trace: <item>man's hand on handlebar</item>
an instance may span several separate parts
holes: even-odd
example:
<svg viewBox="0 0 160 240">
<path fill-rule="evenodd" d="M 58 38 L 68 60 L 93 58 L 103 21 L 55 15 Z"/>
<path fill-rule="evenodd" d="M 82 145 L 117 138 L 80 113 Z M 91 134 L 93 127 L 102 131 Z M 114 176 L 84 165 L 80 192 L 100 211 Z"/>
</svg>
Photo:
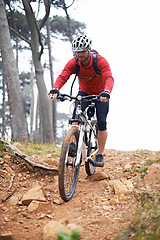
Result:
<svg viewBox="0 0 160 240">
<path fill-rule="evenodd" d="M 102 102 L 105 102 L 109 100 L 110 98 L 110 91 L 106 90 L 107 91 L 104 91 L 99 94 L 100 98 L 101 103 Z"/>
<path fill-rule="evenodd" d="M 58 89 L 54 88 L 56 89 L 52 89 L 49 93 L 49 99 L 57 99 L 57 98 L 59 94 L 59 93 Z"/>
</svg>

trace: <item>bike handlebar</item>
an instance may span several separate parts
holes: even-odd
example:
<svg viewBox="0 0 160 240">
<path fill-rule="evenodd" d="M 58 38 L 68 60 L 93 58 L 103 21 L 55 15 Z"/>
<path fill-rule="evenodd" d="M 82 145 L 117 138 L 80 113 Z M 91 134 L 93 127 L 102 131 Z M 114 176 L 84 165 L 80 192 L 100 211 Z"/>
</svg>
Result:
<svg viewBox="0 0 160 240">
<path fill-rule="evenodd" d="M 75 97 L 67 94 L 61 94 L 60 92 L 57 98 L 58 99 L 60 99 L 60 101 L 70 100 L 69 101 L 75 100 L 79 102 L 84 101 L 89 101 L 96 102 L 100 100 L 100 96 L 98 95 L 91 95 L 83 96 L 79 95 Z"/>
</svg>

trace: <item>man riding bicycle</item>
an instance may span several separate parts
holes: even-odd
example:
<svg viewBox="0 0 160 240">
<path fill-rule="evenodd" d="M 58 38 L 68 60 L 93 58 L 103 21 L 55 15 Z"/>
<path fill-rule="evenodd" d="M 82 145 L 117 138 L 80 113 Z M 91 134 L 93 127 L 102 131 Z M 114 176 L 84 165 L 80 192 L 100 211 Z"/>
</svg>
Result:
<svg viewBox="0 0 160 240">
<path fill-rule="evenodd" d="M 86 96 L 87 95 L 100 95 L 100 101 L 95 103 L 96 109 L 96 113 L 98 128 L 98 143 L 99 151 L 93 164 L 98 167 L 104 167 L 104 159 L 103 154 L 107 137 L 107 116 L 109 109 L 109 104 L 110 94 L 112 90 L 114 83 L 114 79 L 113 79 L 110 67 L 106 59 L 97 53 L 97 66 L 100 71 L 100 75 L 96 73 L 93 66 L 93 57 L 91 53 L 91 41 L 88 37 L 84 35 L 85 36 L 79 36 L 73 40 L 72 45 L 72 49 L 75 55 L 75 57 L 68 61 L 63 70 L 56 80 L 52 90 L 50 91 L 49 98 L 52 99 L 56 99 L 62 86 L 65 84 L 72 74 L 75 74 L 75 67 L 77 63 L 80 67 L 79 74 L 78 72 L 79 88 L 78 95 Z M 89 103 L 83 101 L 82 109 L 85 110 Z M 72 118 L 75 119 L 75 110 Z"/>
</svg>

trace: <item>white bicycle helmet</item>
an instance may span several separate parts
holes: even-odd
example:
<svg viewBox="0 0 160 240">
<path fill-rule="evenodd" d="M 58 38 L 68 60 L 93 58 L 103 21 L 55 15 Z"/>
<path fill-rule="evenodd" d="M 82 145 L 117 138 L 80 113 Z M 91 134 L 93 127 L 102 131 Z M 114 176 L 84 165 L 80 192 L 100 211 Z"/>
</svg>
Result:
<svg viewBox="0 0 160 240">
<path fill-rule="evenodd" d="M 75 39 L 72 41 L 72 48 L 73 52 L 79 52 L 84 50 L 85 49 L 90 48 L 90 46 L 92 42 L 86 35 L 82 35 L 80 36 L 79 36 Z"/>
</svg>

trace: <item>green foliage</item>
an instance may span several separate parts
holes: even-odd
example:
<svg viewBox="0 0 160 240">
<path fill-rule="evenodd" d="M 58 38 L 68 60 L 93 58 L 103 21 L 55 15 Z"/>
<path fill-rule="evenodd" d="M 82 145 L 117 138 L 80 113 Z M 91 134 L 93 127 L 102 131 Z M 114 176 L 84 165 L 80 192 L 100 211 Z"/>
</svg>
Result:
<svg viewBox="0 0 160 240">
<path fill-rule="evenodd" d="M 5 146 L 7 143 L 5 141 L 1 141 L 0 139 L 0 157 L 2 157 L 4 152 Z"/>
<path fill-rule="evenodd" d="M 149 193 L 145 191 L 138 194 L 134 194 L 135 199 L 138 204 L 140 204 L 135 214 L 134 219 L 131 225 L 129 226 L 127 230 L 121 237 L 117 238 L 117 240 L 122 240 L 120 239 L 127 240 L 159 240 L 160 238 L 160 191 L 153 193 Z"/>
<path fill-rule="evenodd" d="M 17 33 L 27 40 L 29 41 L 30 40 L 30 36 L 27 22 L 26 17 L 25 15 L 20 12 L 15 10 L 12 4 L 12 8 L 9 8 L 10 10 L 11 11 L 7 11 L 7 16 L 8 22 L 10 27 L 14 29 Z M 17 34 L 15 32 L 11 31 L 11 35 L 14 40 L 17 38 Z M 28 49 L 28 48 L 23 46 L 23 48 L 19 43 L 19 50 Z"/>
<path fill-rule="evenodd" d="M 156 160 L 149 160 L 144 164 L 137 167 L 137 165 L 135 164 L 132 165 L 131 170 L 128 171 L 130 172 L 134 172 L 132 171 L 137 172 L 140 174 L 141 178 L 144 178 L 145 174 L 146 176 L 148 172 L 146 171 L 148 171 L 148 167 L 155 163 L 160 163 L 160 158 L 155 161 Z"/>
<path fill-rule="evenodd" d="M 21 12 L 17 11 L 16 6 L 17 6 L 15 1 L 10 1 L 4 0 L 6 9 L 8 22 L 11 29 L 12 29 L 11 34 L 12 39 L 15 41 L 17 40 L 17 36 L 21 36 L 21 38 L 25 39 L 25 41 L 29 42 L 31 37 L 26 18 L 25 14 Z M 68 41 L 70 38 L 70 34 L 69 30 L 67 17 L 69 17 L 72 31 L 71 35 L 77 35 L 78 33 L 83 34 L 84 34 L 84 30 L 86 29 L 86 25 L 83 23 L 75 20 L 71 18 L 67 15 L 64 17 L 56 15 L 55 15 L 51 21 L 50 27 L 51 31 L 57 35 L 62 35 L 64 40 Z M 52 4 L 53 4 L 55 8 L 59 9 L 61 8 L 65 11 L 65 13 L 68 8 L 69 7 L 64 6 L 64 1 L 56 1 L 52 0 Z M 18 45 L 18 50 L 30 49 L 29 48 L 29 46 L 23 45 L 21 45 L 21 40 Z M 44 44 L 47 44 L 47 40 L 46 35 L 41 33 L 41 35 Z M 41 21 L 41 19 L 40 19 L 37 21 L 38 25 Z"/>
<path fill-rule="evenodd" d="M 57 240 L 80 240 L 81 231 L 78 229 L 73 230 L 70 234 L 68 234 L 64 231 L 62 230 L 57 233 Z M 82 239 L 85 240 L 89 240 L 87 239 Z"/>
<path fill-rule="evenodd" d="M 145 166 L 149 166 L 153 164 L 154 163 L 160 163 L 160 158 L 155 161 L 151 160 L 150 160 L 143 165 Z"/>
<path fill-rule="evenodd" d="M 50 26 L 52 32 L 59 35 L 59 34 L 63 34 L 61 35 L 66 39 L 64 40 L 68 40 L 68 25 L 66 17 L 62 17 L 62 16 L 55 15 L 51 21 Z M 75 35 L 79 33 L 82 34 L 84 33 L 84 28 L 85 30 L 86 26 L 84 23 L 80 23 L 80 22 L 73 20 L 75 19 L 70 19 L 71 23 L 71 26 L 73 35 Z"/>
</svg>

